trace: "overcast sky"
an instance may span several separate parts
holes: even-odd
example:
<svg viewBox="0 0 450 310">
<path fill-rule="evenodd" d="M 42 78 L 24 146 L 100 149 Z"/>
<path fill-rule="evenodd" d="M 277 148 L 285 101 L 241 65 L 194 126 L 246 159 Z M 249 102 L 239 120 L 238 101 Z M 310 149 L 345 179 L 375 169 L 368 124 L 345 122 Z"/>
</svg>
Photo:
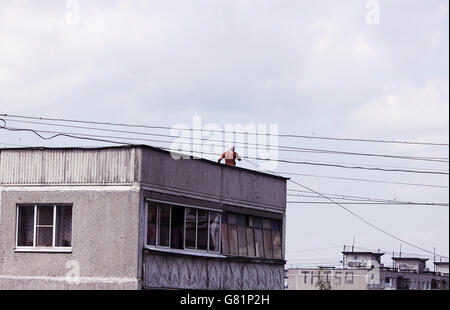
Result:
<svg viewBox="0 0 450 310">
<path fill-rule="evenodd" d="M 214 123 L 220 126 L 230 123 L 278 124 L 280 133 L 341 137 L 449 142 L 449 9 L 448 0 L 379 0 L 379 24 L 367 24 L 367 0 L 331 1 L 233 0 L 175 1 L 15 1 L 1 0 L 0 5 L 0 113 L 170 126 L 180 122 L 192 127 L 193 115 L 201 116 L 203 123 Z M 311 205 L 289 204 L 287 214 L 287 256 L 292 263 L 334 263 L 340 259 L 339 249 L 355 240 L 357 246 L 398 251 L 400 243 L 365 224 L 335 205 Z M 348 206 L 351 210 L 393 234 L 410 242 L 449 256 L 449 212 L 447 207 L 403 206 Z M 449 202 L 449 189 L 350 181 L 300 176 L 292 176 L 296 181 L 325 193 L 425 202 Z M 448 157 L 448 147 L 287 139 L 281 139 L 279 144 L 350 151 L 440 157 Z M 365 171 L 313 166 L 280 164 L 277 171 L 340 177 L 373 179 L 448 186 L 448 176 Z M 388 159 L 301 153 L 280 153 L 279 158 L 425 169 L 448 170 L 448 164 Z M 45 143 L 29 133 L 12 133 L 0 131 L 0 143 L 31 145 L 78 145 L 87 143 L 62 138 Z M 404 252 L 427 254 L 403 244 Z M 26 126 L 10 122 L 9 126 Z M 289 189 L 301 189 L 292 184 Z"/>
</svg>

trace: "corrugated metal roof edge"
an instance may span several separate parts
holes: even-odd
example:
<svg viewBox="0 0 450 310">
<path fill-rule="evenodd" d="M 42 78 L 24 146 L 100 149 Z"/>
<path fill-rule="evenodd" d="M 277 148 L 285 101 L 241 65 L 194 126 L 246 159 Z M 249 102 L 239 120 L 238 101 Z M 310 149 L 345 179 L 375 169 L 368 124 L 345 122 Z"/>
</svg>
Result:
<svg viewBox="0 0 450 310">
<path fill-rule="evenodd" d="M 342 254 L 347 255 L 368 255 L 379 256 L 383 256 L 385 253 L 372 252 L 366 251 L 359 252 L 357 251 L 343 251 Z"/>
<path fill-rule="evenodd" d="M 127 145 L 115 146 L 93 147 L 20 147 L 4 148 L 0 148 L 0 152 L 4 150 L 57 150 L 78 150 L 88 150 L 111 149 L 136 148 L 143 148 L 161 152 L 167 154 L 172 153 L 157 147 L 147 145 L 139 144 L 129 144 Z M 227 165 L 217 163 L 217 162 L 201 158 L 200 159 L 196 159 L 212 165 L 218 165 L 227 169 L 236 169 L 252 173 L 284 180 L 288 180 L 289 178 L 268 173 L 258 171 L 236 166 L 232 167 Z M 193 160 L 193 155 L 189 157 Z"/>
<path fill-rule="evenodd" d="M 423 261 L 427 261 L 430 259 L 418 257 L 391 257 L 392 260 L 414 260 L 421 261 L 425 262 Z"/>
</svg>

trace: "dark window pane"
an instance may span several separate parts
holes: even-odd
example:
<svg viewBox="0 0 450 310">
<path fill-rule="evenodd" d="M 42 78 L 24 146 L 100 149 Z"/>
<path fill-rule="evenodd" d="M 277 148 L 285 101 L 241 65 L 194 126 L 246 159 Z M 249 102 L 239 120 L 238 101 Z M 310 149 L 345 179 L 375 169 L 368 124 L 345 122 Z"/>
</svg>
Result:
<svg viewBox="0 0 450 310">
<path fill-rule="evenodd" d="M 18 246 L 33 246 L 34 230 L 34 206 L 20 206 L 18 209 L 19 214 L 18 225 Z"/>
<path fill-rule="evenodd" d="M 263 219 L 263 229 L 270 229 L 271 231 L 272 227 L 272 224 L 270 219 Z"/>
<path fill-rule="evenodd" d="M 53 232 L 53 228 L 51 227 L 37 227 L 36 230 L 36 246 L 41 247 L 51 247 L 52 245 Z"/>
<path fill-rule="evenodd" d="M 170 210 L 170 206 L 165 204 L 159 204 L 159 241 L 158 245 L 163 246 L 169 246 L 169 238 Z"/>
<path fill-rule="evenodd" d="M 228 220 L 227 223 L 232 224 L 236 224 L 236 216 L 237 215 L 233 214 L 228 213 L 227 216 Z"/>
<path fill-rule="evenodd" d="M 268 229 L 264 229 L 264 249 L 265 257 L 268 258 L 273 258 L 272 232 L 272 231 Z"/>
<path fill-rule="evenodd" d="M 254 257 L 255 255 L 255 248 L 253 232 L 253 228 L 248 227 L 246 228 L 247 246 L 248 256 Z"/>
<path fill-rule="evenodd" d="M 254 227 L 254 217 L 252 216 L 248 216 L 248 222 L 247 226 L 250 227 Z"/>
<path fill-rule="evenodd" d="M 282 259 L 282 250 L 281 231 L 281 223 L 280 221 L 272 220 L 272 225 L 273 253 L 275 259 Z"/>
<path fill-rule="evenodd" d="M 195 209 L 190 208 L 186 208 L 186 231 L 185 248 L 190 249 L 196 249 L 196 218 L 197 210 Z"/>
<path fill-rule="evenodd" d="M 273 227 L 271 227 L 273 231 L 281 231 L 281 222 L 277 220 L 272 220 L 271 222 L 271 226 Z"/>
<path fill-rule="evenodd" d="M 184 208 L 182 207 L 172 206 L 171 223 L 171 248 L 178 249 L 183 249 L 183 245 L 184 225 Z"/>
<path fill-rule="evenodd" d="M 38 206 L 37 211 L 38 211 L 37 218 L 37 225 L 52 225 L 53 227 L 53 211 L 54 207 L 52 206 Z"/>
<path fill-rule="evenodd" d="M 243 256 L 247 256 L 247 248 L 246 231 L 246 227 L 241 225 L 238 225 L 238 239 L 239 245 L 238 249 L 239 251 L 239 255 Z"/>
<path fill-rule="evenodd" d="M 222 213 L 221 218 L 221 222 L 222 224 L 227 223 L 228 223 L 228 217 L 227 213 Z"/>
<path fill-rule="evenodd" d="M 197 249 L 200 250 L 207 250 L 208 227 L 208 211 L 202 210 L 198 210 L 198 218 L 197 239 Z"/>
<path fill-rule="evenodd" d="M 263 234 L 262 229 L 254 229 L 255 245 L 255 252 L 257 257 L 264 257 L 264 253 L 263 238 Z"/>
<path fill-rule="evenodd" d="M 246 226 L 247 224 L 247 217 L 244 215 L 236 215 L 236 224 L 242 226 Z"/>
<path fill-rule="evenodd" d="M 260 229 L 262 229 L 263 228 L 262 219 L 258 217 L 255 217 L 254 220 L 254 227 Z"/>
<path fill-rule="evenodd" d="M 210 225 L 209 232 L 210 230 L 209 237 L 209 251 L 219 251 L 220 225 L 220 213 L 214 212 L 209 212 L 210 220 Z"/>
<path fill-rule="evenodd" d="M 57 212 L 56 217 L 56 235 L 55 239 L 56 245 L 54 246 L 63 247 L 71 247 L 72 229 L 72 206 L 60 206 L 56 208 Z"/>
<path fill-rule="evenodd" d="M 230 254 L 229 241 L 228 224 L 222 223 L 221 229 L 222 239 L 221 245 L 223 254 Z"/>
<path fill-rule="evenodd" d="M 282 252 L 281 239 L 281 235 L 279 231 L 274 231 L 272 232 L 273 244 L 273 250 L 274 258 L 277 259 L 282 259 Z"/>
<path fill-rule="evenodd" d="M 234 255 L 238 255 L 238 243 L 237 237 L 238 239 L 237 233 L 237 229 L 236 225 L 228 224 L 229 239 L 230 249 L 230 254 Z"/>
<path fill-rule="evenodd" d="M 147 245 L 151 245 L 155 246 L 156 244 L 157 218 L 157 206 L 155 202 L 148 202 L 147 226 Z"/>
</svg>

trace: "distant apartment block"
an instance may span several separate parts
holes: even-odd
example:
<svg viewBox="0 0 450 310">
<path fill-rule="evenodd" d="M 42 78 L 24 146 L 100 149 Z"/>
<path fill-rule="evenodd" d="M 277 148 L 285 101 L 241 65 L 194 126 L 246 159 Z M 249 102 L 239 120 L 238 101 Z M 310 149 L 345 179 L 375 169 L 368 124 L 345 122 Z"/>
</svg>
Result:
<svg viewBox="0 0 450 310">
<path fill-rule="evenodd" d="M 337 268 L 322 267 L 312 268 L 291 268 L 287 270 L 287 289 L 292 290 L 316 290 L 320 289 L 343 290 L 449 290 L 449 283 L 448 262 L 436 262 L 436 271 L 431 271 L 426 268 L 426 263 L 427 259 L 412 257 L 392 257 L 394 264 L 392 267 L 387 267 L 381 264 L 381 258 L 385 253 L 343 251 L 343 268 Z"/>
</svg>

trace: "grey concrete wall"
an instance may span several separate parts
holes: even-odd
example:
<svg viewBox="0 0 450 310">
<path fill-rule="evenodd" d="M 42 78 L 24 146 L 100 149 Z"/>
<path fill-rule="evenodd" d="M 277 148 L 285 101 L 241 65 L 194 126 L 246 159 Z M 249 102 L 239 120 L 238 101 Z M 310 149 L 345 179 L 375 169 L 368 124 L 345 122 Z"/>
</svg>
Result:
<svg viewBox="0 0 450 310">
<path fill-rule="evenodd" d="M 424 283 L 428 283 L 428 289 L 430 289 L 432 279 L 439 281 L 445 281 L 447 285 L 441 289 L 448 289 L 448 282 L 449 277 L 430 273 L 400 272 L 384 269 L 375 268 L 373 269 L 336 269 L 320 270 L 316 268 L 304 268 L 300 269 L 288 269 L 288 290 L 318 290 L 317 284 L 319 277 L 324 280 L 329 280 L 332 286 L 331 290 L 357 290 L 380 289 L 393 290 L 397 289 L 397 279 L 400 277 L 410 280 L 410 290 L 424 290 Z M 388 287 L 384 284 L 386 278 L 392 278 L 392 286 Z"/>
<path fill-rule="evenodd" d="M 230 167 L 202 160 L 186 159 L 175 160 L 167 153 L 143 148 L 141 151 L 141 167 L 139 181 L 146 184 L 168 190 L 182 191 L 217 200 L 221 203 L 232 204 L 247 204 L 248 207 L 255 207 L 272 209 L 276 211 L 284 212 L 286 208 L 286 180 L 281 178 L 273 177 L 268 175 L 234 167 Z"/>
<path fill-rule="evenodd" d="M 332 290 L 367 290 L 368 286 L 367 275 L 369 271 L 366 269 L 336 269 L 338 270 L 328 269 L 320 270 L 316 268 L 304 268 L 300 269 L 288 269 L 288 290 L 318 290 L 317 282 L 319 282 L 319 278 L 323 281 L 329 281 Z"/>
<path fill-rule="evenodd" d="M 0 258 L 0 289 L 18 289 L 22 288 L 33 289 L 55 289 L 72 288 L 76 289 L 95 288 L 136 289 L 140 287 L 139 279 L 140 273 L 138 266 L 139 208 L 140 194 L 138 190 L 132 191 L 130 186 L 125 190 L 109 190 L 106 186 L 98 190 L 31 190 L 27 188 L 22 191 L 3 191 L 1 195 Z M 34 252 L 24 253 L 15 252 L 16 208 L 17 203 L 73 203 L 73 220 L 72 253 L 38 253 Z M 69 284 L 64 281 L 64 277 L 72 269 L 66 267 L 67 262 L 72 260 L 78 261 L 80 269 L 80 284 Z"/>
<path fill-rule="evenodd" d="M 176 254 L 161 253 L 151 252 L 144 255 L 144 265 L 145 275 L 143 284 L 145 288 L 199 289 L 227 290 L 282 290 L 284 287 L 284 264 L 279 264 L 228 259 L 199 257 Z"/>
</svg>

